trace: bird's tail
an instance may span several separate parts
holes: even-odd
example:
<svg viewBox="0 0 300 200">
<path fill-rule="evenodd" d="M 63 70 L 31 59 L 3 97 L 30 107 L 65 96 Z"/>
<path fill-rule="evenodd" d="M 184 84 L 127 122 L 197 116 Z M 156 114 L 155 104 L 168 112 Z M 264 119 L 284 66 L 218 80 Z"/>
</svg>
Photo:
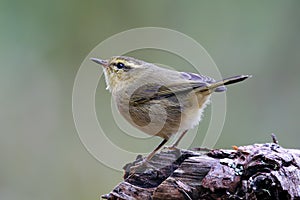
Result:
<svg viewBox="0 0 300 200">
<path fill-rule="evenodd" d="M 251 75 L 237 75 L 239 76 L 235 76 L 221 80 L 222 81 L 218 81 L 214 83 L 213 83 L 205 88 L 212 92 L 221 92 L 226 90 L 226 87 L 224 86 L 240 82 L 248 78 L 250 78 L 253 76 Z"/>
</svg>

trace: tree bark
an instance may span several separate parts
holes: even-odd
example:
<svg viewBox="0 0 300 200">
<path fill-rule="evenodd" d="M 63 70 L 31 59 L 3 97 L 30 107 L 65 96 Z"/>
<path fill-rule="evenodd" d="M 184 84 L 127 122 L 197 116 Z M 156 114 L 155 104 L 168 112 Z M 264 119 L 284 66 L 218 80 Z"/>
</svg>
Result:
<svg viewBox="0 0 300 200">
<path fill-rule="evenodd" d="M 290 149 L 285 149 L 278 145 L 274 139 L 275 143 L 255 144 L 247 146 L 235 147 L 234 150 L 224 150 L 218 149 L 205 152 L 201 151 L 175 150 L 164 150 L 157 154 L 148 162 L 141 162 L 142 158 L 138 157 L 136 161 L 125 166 L 124 181 L 119 184 L 108 194 L 101 197 L 109 200 L 130 199 L 141 199 L 145 200 L 149 199 L 164 199 L 162 200 L 173 199 L 249 199 L 253 200 L 260 199 L 300 199 L 300 150 Z"/>
</svg>

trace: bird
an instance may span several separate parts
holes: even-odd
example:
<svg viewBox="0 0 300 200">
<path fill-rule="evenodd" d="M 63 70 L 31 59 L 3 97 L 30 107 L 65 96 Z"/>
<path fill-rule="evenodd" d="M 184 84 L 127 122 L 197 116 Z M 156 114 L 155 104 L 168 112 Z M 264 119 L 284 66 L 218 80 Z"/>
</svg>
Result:
<svg viewBox="0 0 300 200">
<path fill-rule="evenodd" d="M 228 85 L 243 81 L 253 76 L 249 75 L 238 75 L 218 81 L 208 76 L 198 74 L 190 72 L 181 72 L 161 67 L 135 58 L 124 56 L 114 56 L 108 59 L 92 58 L 89 59 L 103 67 L 107 90 L 109 90 L 120 114 L 132 125 L 147 134 L 160 137 L 164 140 L 145 158 L 148 162 L 167 142 L 173 135 L 180 134 L 177 140 L 170 148 L 177 148 L 180 141 L 188 131 L 198 124 L 201 120 L 204 109 L 210 101 L 211 94 L 215 92 L 223 92 L 227 90 L 226 85 Z"/>
</svg>

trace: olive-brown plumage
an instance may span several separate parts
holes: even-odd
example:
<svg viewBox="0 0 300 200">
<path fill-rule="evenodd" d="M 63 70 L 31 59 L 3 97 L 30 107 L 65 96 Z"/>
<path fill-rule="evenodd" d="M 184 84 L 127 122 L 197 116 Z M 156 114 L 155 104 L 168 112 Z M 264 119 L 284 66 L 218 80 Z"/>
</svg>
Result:
<svg viewBox="0 0 300 200">
<path fill-rule="evenodd" d="M 169 139 L 173 135 L 178 133 L 182 134 L 172 147 L 176 147 L 186 132 L 200 122 L 203 111 L 209 101 L 210 95 L 214 92 L 222 92 L 226 90 L 225 84 L 227 85 L 242 81 L 250 77 L 249 75 L 242 75 L 236 76 L 219 81 L 216 81 L 212 78 L 197 74 L 186 72 L 180 72 L 159 67 L 153 64 L 142 61 L 134 58 L 122 56 L 116 56 L 107 60 L 103 60 L 95 58 L 90 59 L 103 66 L 107 88 L 111 93 L 121 115 L 131 124 L 137 128 L 150 135 L 155 135 L 164 139 L 158 147 L 153 152 L 148 155 L 147 160 L 149 160 Z"/>
</svg>

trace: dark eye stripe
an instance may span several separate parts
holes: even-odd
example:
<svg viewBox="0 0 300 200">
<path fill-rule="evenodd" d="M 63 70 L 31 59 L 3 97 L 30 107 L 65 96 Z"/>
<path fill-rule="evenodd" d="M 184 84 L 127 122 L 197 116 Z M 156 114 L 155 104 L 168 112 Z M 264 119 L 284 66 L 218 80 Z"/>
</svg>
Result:
<svg viewBox="0 0 300 200">
<path fill-rule="evenodd" d="M 121 62 L 116 63 L 112 64 L 117 67 L 119 69 L 129 69 L 132 67 L 127 66 L 123 63 Z"/>
</svg>

